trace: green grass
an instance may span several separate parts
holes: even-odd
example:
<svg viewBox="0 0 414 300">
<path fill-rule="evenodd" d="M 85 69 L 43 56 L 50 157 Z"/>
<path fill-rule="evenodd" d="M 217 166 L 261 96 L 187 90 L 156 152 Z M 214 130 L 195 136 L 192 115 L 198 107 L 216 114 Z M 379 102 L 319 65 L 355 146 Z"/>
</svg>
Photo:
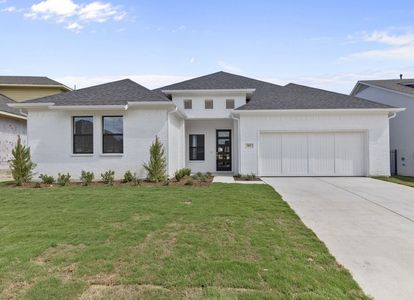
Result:
<svg viewBox="0 0 414 300">
<path fill-rule="evenodd" d="M 388 177 L 382 176 L 378 176 L 380 177 L 375 177 L 373 178 L 377 179 L 390 182 L 408 186 L 413 187 L 414 187 L 414 177 L 398 176 L 392 176 Z"/>
<path fill-rule="evenodd" d="M 348 272 L 335 261 L 326 248 L 289 207 L 270 187 L 263 185 L 214 184 L 207 188 L 181 187 L 74 187 L 31 189 L 17 189 L 4 184 L 0 189 L 0 298 L 55 299 L 172 299 L 284 299 L 288 298 L 309 299 L 362 299 L 366 297 Z"/>
</svg>

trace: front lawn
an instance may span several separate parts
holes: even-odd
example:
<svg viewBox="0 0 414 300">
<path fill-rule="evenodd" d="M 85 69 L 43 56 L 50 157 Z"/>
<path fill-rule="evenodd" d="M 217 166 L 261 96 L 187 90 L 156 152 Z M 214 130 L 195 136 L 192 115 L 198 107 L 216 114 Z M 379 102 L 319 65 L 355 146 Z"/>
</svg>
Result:
<svg viewBox="0 0 414 300">
<path fill-rule="evenodd" d="M 360 299 L 366 297 L 347 271 L 336 263 L 325 247 L 288 206 L 268 185 L 214 184 L 207 188 L 187 187 L 74 187 L 30 189 L 13 188 L 3 184 L 0 191 L 0 298 L 57 299 L 182 299 L 216 298 L 237 299 L 287 298 L 326 299 Z"/>
<path fill-rule="evenodd" d="M 379 177 L 375 177 L 373 178 L 377 179 L 390 182 L 404 185 L 412 187 L 414 187 L 414 177 L 398 176 L 392 176 L 388 177 L 383 176 Z"/>
</svg>

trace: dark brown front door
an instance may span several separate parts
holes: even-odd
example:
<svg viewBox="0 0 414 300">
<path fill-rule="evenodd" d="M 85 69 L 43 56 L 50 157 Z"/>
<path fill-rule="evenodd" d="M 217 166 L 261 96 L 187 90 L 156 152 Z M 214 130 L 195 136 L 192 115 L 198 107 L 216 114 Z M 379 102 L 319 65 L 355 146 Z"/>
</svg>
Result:
<svg viewBox="0 0 414 300">
<path fill-rule="evenodd" d="M 219 171 L 231 171 L 232 168 L 231 163 L 232 159 L 231 158 L 231 130 L 227 129 L 223 130 L 216 130 L 216 170 Z"/>
</svg>

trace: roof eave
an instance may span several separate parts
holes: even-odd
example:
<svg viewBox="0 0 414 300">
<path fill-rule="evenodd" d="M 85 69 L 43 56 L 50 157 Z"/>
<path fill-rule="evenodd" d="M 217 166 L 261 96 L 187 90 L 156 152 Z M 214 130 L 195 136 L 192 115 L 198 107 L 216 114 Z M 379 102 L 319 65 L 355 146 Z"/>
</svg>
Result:
<svg viewBox="0 0 414 300">
<path fill-rule="evenodd" d="M 234 110 L 232 113 L 236 115 L 241 114 L 245 114 L 278 113 L 331 113 L 352 112 L 361 112 L 359 113 L 365 112 L 376 113 L 380 112 L 387 113 L 397 113 L 406 110 L 406 108 L 395 108 L 389 107 L 391 108 L 361 108 L 339 109 L 260 109 L 238 110 Z"/>
<path fill-rule="evenodd" d="M 63 89 L 69 91 L 71 91 L 74 90 L 67 86 L 62 84 L 58 85 L 54 85 L 50 84 L 47 85 L 43 84 L 0 84 L 0 86 L 9 87 L 32 87 L 51 88 L 58 88 Z"/>
<path fill-rule="evenodd" d="M 14 118 L 18 119 L 27 120 L 27 117 L 25 116 L 12 113 L 1 111 L 0 112 L 0 116 L 5 116 L 7 117 Z"/>
</svg>

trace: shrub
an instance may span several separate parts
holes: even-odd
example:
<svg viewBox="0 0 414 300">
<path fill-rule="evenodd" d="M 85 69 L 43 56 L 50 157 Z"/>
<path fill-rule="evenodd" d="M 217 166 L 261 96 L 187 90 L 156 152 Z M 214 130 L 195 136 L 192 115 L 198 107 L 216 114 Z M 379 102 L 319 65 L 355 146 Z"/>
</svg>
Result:
<svg viewBox="0 0 414 300">
<path fill-rule="evenodd" d="M 193 185 L 193 181 L 190 179 L 186 181 L 184 185 L 188 186 L 192 186 Z"/>
<path fill-rule="evenodd" d="M 206 172 L 206 174 L 208 177 L 212 177 L 212 173 L 210 172 Z"/>
<path fill-rule="evenodd" d="M 136 178 L 136 174 L 131 174 L 133 173 L 129 170 L 125 172 L 123 181 L 126 183 L 133 182 Z"/>
<path fill-rule="evenodd" d="M 49 176 L 45 174 L 40 174 L 39 177 L 42 181 L 42 183 L 47 184 L 53 184 L 54 182 L 55 181 L 53 176 Z"/>
<path fill-rule="evenodd" d="M 254 173 L 250 173 L 252 174 L 247 175 L 247 180 L 250 181 L 255 181 L 256 179 L 256 175 Z"/>
<path fill-rule="evenodd" d="M 10 167 L 14 181 L 15 181 L 16 185 L 20 186 L 24 183 L 28 183 L 31 179 L 33 174 L 33 169 L 37 166 L 31 161 L 30 148 L 22 145 L 20 136 L 18 136 L 17 143 L 12 152 L 12 159 L 10 162 Z"/>
<path fill-rule="evenodd" d="M 57 183 L 61 186 L 65 186 L 69 184 L 70 182 L 71 175 L 69 173 L 65 174 L 58 173 L 57 179 Z"/>
<path fill-rule="evenodd" d="M 113 185 L 115 172 L 113 170 L 109 170 L 101 174 L 101 177 L 103 182 L 108 185 Z"/>
<path fill-rule="evenodd" d="M 94 173 L 92 172 L 82 170 L 81 174 L 80 179 L 85 187 L 91 184 L 94 179 Z"/>
<path fill-rule="evenodd" d="M 148 172 L 147 176 L 147 180 L 151 182 L 155 182 L 157 183 L 161 181 L 165 181 L 166 177 L 166 161 L 164 148 L 157 135 L 156 139 L 150 147 L 150 161 L 142 166 L 146 169 L 147 173 Z"/>
<path fill-rule="evenodd" d="M 186 176 L 190 176 L 191 172 L 191 169 L 187 168 L 183 168 L 178 170 L 175 172 L 175 178 L 178 182 L 179 181 Z"/>
</svg>

